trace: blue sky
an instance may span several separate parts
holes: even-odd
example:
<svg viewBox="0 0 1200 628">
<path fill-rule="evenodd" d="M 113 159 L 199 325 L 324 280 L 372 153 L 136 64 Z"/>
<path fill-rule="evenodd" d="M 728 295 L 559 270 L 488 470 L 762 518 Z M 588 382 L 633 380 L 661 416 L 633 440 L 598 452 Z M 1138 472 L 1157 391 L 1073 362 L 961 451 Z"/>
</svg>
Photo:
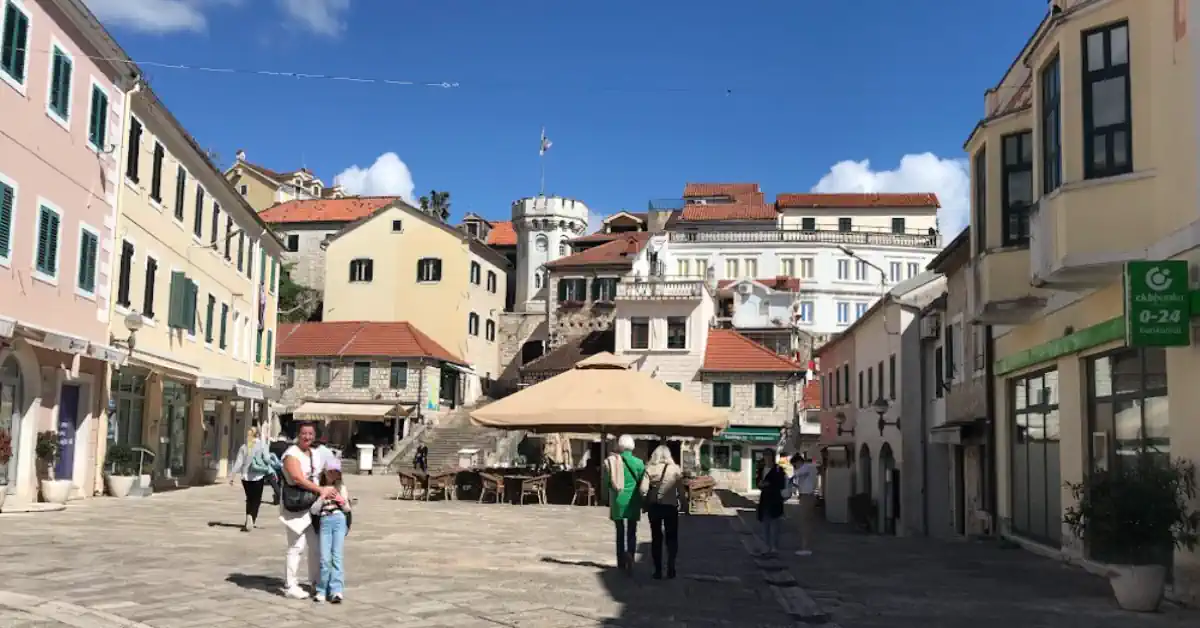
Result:
<svg viewBox="0 0 1200 628">
<path fill-rule="evenodd" d="M 545 158 L 547 192 L 583 199 L 597 216 L 679 195 L 686 181 L 758 181 L 767 193 L 810 191 L 935 191 L 943 198 L 943 229 L 954 232 L 966 222 L 967 180 L 962 143 L 983 111 L 983 91 L 996 83 L 1042 16 L 1046 0 L 659 0 L 586 2 L 556 0 L 86 0 L 136 61 L 458 84 L 451 88 L 288 78 L 144 67 L 152 85 L 197 139 L 229 161 L 240 147 L 251 161 L 282 171 L 306 165 L 327 182 L 339 176 L 356 192 L 419 195 L 433 188 L 451 191 L 455 220 L 466 211 L 506 220 L 512 200 L 539 192 L 539 135 L 543 124 L 554 145 Z"/>
</svg>

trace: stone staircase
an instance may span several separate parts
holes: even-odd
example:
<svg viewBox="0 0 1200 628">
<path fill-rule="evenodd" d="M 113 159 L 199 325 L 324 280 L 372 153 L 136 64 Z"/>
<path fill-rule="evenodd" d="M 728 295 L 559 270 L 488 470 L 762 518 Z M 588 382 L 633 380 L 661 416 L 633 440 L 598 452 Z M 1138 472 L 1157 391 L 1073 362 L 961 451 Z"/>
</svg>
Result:
<svg viewBox="0 0 1200 628">
<path fill-rule="evenodd" d="M 427 463 L 430 471 L 456 468 L 459 462 L 459 451 L 463 449 L 478 449 L 477 457 L 480 463 L 489 466 L 497 462 L 510 462 L 516 453 L 516 447 L 524 437 L 524 433 L 478 427 L 471 423 L 468 413 L 491 401 L 486 401 L 471 407 L 460 407 L 441 417 L 436 426 L 425 426 L 404 441 L 383 464 L 383 474 L 411 468 L 412 459 L 418 442 L 423 439 L 429 450 Z M 376 466 L 375 474 L 381 473 L 380 466 Z"/>
</svg>

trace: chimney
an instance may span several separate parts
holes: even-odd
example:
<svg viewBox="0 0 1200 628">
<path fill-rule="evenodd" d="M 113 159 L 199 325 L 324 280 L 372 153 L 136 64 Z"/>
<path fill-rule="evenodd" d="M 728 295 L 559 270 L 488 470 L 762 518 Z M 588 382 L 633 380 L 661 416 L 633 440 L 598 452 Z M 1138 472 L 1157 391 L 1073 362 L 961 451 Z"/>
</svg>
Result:
<svg viewBox="0 0 1200 628">
<path fill-rule="evenodd" d="M 236 153 L 236 160 L 243 163 L 246 159 L 246 154 L 244 150 L 238 149 Z"/>
</svg>

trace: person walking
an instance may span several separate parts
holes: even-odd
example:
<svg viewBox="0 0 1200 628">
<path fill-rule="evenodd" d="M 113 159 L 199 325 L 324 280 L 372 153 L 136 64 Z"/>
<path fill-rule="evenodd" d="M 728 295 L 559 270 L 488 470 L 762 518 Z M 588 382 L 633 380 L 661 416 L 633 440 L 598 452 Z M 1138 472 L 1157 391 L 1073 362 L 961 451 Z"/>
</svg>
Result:
<svg viewBox="0 0 1200 628">
<path fill-rule="evenodd" d="M 794 472 L 791 479 L 792 486 L 798 497 L 799 504 L 798 527 L 800 539 L 800 549 L 796 552 L 796 556 L 808 556 L 812 554 L 811 544 L 816 514 L 816 489 L 819 472 L 816 466 L 806 453 L 802 452 L 793 457 L 792 463 L 794 468 Z"/>
<path fill-rule="evenodd" d="M 760 493 L 757 511 L 757 516 L 762 528 L 763 540 L 767 547 L 766 554 L 774 554 L 778 552 L 781 521 L 784 514 L 784 503 L 788 496 L 784 493 L 790 492 L 789 479 L 781 467 L 777 463 L 774 451 L 766 451 L 763 456 L 763 471 L 757 483 Z"/>
<path fill-rule="evenodd" d="M 266 477 L 274 471 L 266 443 L 260 439 L 257 428 L 251 426 L 247 431 L 244 444 L 238 448 L 229 481 L 232 486 L 236 477 L 240 477 L 245 496 L 245 520 L 242 528 L 242 532 L 248 532 L 254 528 L 259 514 Z"/>
<path fill-rule="evenodd" d="M 314 443 L 316 435 L 315 427 L 311 424 L 302 424 L 299 428 L 296 443 L 288 448 L 283 457 L 283 489 L 280 510 L 280 519 L 286 530 L 288 548 L 286 554 L 284 596 L 295 599 L 306 599 L 310 595 L 299 586 L 298 573 L 301 559 L 306 557 L 310 584 L 315 588 L 319 581 L 320 549 L 310 509 L 317 499 L 329 499 L 337 495 L 337 489 L 332 486 L 318 486 L 317 480 L 322 470 L 320 457 L 315 455 Z"/>
<path fill-rule="evenodd" d="M 281 489 L 282 459 L 286 451 L 292 444 L 284 432 L 280 432 L 274 441 L 270 442 L 268 446 L 268 450 L 271 456 L 275 469 L 266 478 L 273 491 L 273 496 L 272 505 L 280 505 Z"/>
<path fill-rule="evenodd" d="M 614 522 L 618 568 L 632 574 L 636 552 L 637 530 L 641 509 L 641 495 L 639 489 L 645 469 L 645 464 L 632 453 L 636 443 L 630 435 L 623 435 L 618 439 L 617 451 L 607 457 L 602 467 L 609 492 L 610 510 L 610 519 Z"/>
<path fill-rule="evenodd" d="M 653 579 L 663 579 L 663 545 L 667 547 L 667 578 L 672 579 L 676 578 L 676 562 L 678 551 L 678 519 L 682 495 L 683 474 L 681 469 L 675 462 L 668 446 L 662 443 L 651 454 L 641 481 L 640 493 L 645 501 L 652 534 L 652 555 L 655 568 Z"/>
<path fill-rule="evenodd" d="M 429 451 L 424 441 L 424 438 L 421 438 L 415 451 L 414 457 L 412 462 L 414 469 L 427 474 L 428 472 L 428 455 Z"/>
</svg>

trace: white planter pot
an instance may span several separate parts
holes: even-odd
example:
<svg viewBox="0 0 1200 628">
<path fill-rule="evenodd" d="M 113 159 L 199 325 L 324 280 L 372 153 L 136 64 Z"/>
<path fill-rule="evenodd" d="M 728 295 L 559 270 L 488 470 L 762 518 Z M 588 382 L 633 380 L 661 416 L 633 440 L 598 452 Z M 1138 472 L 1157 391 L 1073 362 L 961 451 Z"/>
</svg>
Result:
<svg viewBox="0 0 1200 628">
<path fill-rule="evenodd" d="M 1146 565 L 1138 566 L 1116 565 L 1111 568 L 1110 581 L 1117 603 L 1122 609 L 1140 612 L 1153 612 L 1157 610 L 1164 595 L 1166 572 L 1166 567 L 1161 565 Z"/>
<path fill-rule="evenodd" d="M 107 492 L 111 497 L 122 498 L 127 497 L 130 493 L 137 476 L 117 476 L 105 474 L 104 478 Z"/>
<path fill-rule="evenodd" d="M 69 498 L 72 487 L 72 481 L 68 480 L 41 480 L 40 485 L 41 498 L 45 502 L 55 504 L 66 504 Z"/>
</svg>

